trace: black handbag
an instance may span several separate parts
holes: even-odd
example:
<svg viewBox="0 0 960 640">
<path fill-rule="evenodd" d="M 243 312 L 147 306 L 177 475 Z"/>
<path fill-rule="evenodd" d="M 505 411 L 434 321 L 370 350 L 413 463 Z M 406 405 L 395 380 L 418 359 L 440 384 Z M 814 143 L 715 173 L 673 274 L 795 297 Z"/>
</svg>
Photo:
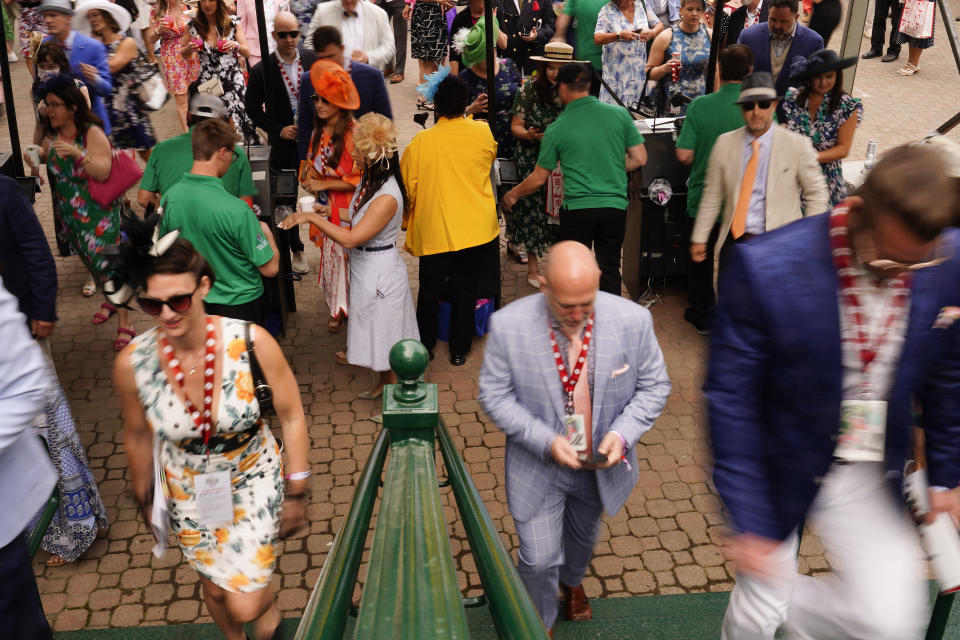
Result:
<svg viewBox="0 0 960 640">
<path fill-rule="evenodd" d="M 272 390 L 266 380 L 255 354 L 254 344 L 251 337 L 251 322 L 245 323 L 245 340 L 254 387 L 254 391 L 260 407 L 260 412 L 261 416 L 270 415 L 275 415 Z"/>
</svg>

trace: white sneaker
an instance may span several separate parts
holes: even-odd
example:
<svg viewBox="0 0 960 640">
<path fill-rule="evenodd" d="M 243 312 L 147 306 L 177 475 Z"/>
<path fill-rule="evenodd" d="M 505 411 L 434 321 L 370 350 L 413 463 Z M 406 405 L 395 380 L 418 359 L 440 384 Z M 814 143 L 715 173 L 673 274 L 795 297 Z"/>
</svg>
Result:
<svg viewBox="0 0 960 640">
<path fill-rule="evenodd" d="M 10 51 L 7 56 L 8 60 L 8 62 L 13 63 L 14 63 L 18 62 L 18 58 L 14 52 Z"/>
<path fill-rule="evenodd" d="M 302 252 L 293 252 L 291 264 L 293 272 L 301 275 L 309 273 L 309 266 Z"/>
</svg>

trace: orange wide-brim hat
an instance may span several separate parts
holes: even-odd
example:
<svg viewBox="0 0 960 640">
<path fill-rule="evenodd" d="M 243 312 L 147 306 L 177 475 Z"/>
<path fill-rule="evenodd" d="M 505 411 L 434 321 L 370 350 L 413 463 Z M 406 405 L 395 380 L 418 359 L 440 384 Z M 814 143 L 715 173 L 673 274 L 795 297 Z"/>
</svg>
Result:
<svg viewBox="0 0 960 640">
<path fill-rule="evenodd" d="M 338 64 L 329 60 L 317 60 L 310 69 L 310 79 L 316 93 L 329 103 L 346 110 L 357 110 L 360 105 L 360 99 L 357 89 L 346 70 Z"/>
</svg>

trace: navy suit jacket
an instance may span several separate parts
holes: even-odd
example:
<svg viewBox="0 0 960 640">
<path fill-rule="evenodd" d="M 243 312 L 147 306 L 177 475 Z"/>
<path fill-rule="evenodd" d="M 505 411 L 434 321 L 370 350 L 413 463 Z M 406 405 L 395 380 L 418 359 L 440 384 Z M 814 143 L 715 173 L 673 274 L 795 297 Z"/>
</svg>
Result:
<svg viewBox="0 0 960 640">
<path fill-rule="evenodd" d="M 828 213 L 803 219 L 732 248 L 720 272 L 720 287 L 706 385 L 711 437 L 715 455 L 714 481 L 736 530 L 782 541 L 805 516 L 832 461 L 839 429 L 843 369 L 839 320 L 838 283 L 828 236 Z M 911 451 L 912 398 L 922 405 L 930 484 L 955 488 L 960 480 L 960 321 L 947 328 L 932 328 L 943 306 L 960 306 L 960 258 L 914 273 L 905 342 L 888 401 L 885 466 L 892 485 L 898 490 L 906 455 Z M 951 229 L 944 234 L 947 252 L 956 257 L 960 239 L 960 232 Z"/>
<path fill-rule="evenodd" d="M 19 185 L 14 179 L 0 174 L 0 202 L 4 203 L 0 208 L 0 276 L 9 292 L 17 298 L 20 310 L 28 319 L 56 322 L 57 273 L 54 259 L 42 227 L 33 209 Z"/>
<path fill-rule="evenodd" d="M 360 106 L 354 114 L 357 118 L 369 112 L 376 112 L 392 120 L 392 111 L 383 74 L 379 69 L 366 64 L 350 60 L 350 76 L 356 87 L 360 98 Z M 310 139 L 312 135 L 315 110 L 312 100 L 315 93 L 309 75 L 309 71 L 305 71 L 302 79 L 299 105 L 297 117 L 298 133 L 297 139 L 300 159 L 305 159 L 309 148 Z"/>
<path fill-rule="evenodd" d="M 113 85 L 113 79 L 107 63 L 107 54 L 105 46 L 99 41 L 75 31 L 73 46 L 69 52 L 69 61 L 75 77 L 85 83 L 89 90 L 92 111 L 103 121 L 105 133 L 109 134 L 111 130 L 111 124 L 103 101 L 111 96 Z M 81 62 L 98 68 L 99 80 L 95 82 L 90 82 L 83 73 L 80 67 Z M 53 37 L 48 36 L 45 41 Z"/>
<path fill-rule="evenodd" d="M 814 52 L 824 48 L 823 38 L 814 31 L 798 23 L 792 43 L 780 73 L 775 79 L 775 85 L 778 96 L 782 98 L 786 93 L 787 89 L 797 84 L 789 81 L 791 64 L 798 58 L 806 59 Z M 770 53 L 770 32 L 768 23 L 764 22 L 745 29 L 741 32 L 737 42 L 749 46 L 755 55 L 754 71 L 763 71 L 772 72 Z M 778 105 L 777 114 L 780 122 L 786 122 L 785 116 Z"/>
</svg>

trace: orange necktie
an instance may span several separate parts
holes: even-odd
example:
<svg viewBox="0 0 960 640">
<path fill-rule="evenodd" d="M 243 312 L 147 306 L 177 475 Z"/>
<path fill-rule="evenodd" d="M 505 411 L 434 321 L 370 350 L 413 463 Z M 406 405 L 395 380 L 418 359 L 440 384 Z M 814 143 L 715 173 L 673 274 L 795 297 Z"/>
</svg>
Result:
<svg viewBox="0 0 960 640">
<path fill-rule="evenodd" d="M 733 216 L 731 228 L 731 233 L 735 239 L 740 238 L 745 232 L 747 215 L 755 180 L 758 161 L 758 149 L 760 144 L 758 139 L 753 139 L 751 142 L 752 151 L 744 173 L 736 206 Z"/>
<path fill-rule="evenodd" d="M 573 391 L 574 412 L 583 416 L 585 427 L 585 437 L 587 445 L 586 455 L 588 459 L 592 459 L 593 450 L 592 431 L 592 411 L 588 377 L 588 357 L 580 366 L 581 372 Z M 573 337 L 570 341 L 568 356 L 571 370 L 577 366 L 577 359 L 580 354 L 583 344 L 579 337 Z"/>
</svg>

